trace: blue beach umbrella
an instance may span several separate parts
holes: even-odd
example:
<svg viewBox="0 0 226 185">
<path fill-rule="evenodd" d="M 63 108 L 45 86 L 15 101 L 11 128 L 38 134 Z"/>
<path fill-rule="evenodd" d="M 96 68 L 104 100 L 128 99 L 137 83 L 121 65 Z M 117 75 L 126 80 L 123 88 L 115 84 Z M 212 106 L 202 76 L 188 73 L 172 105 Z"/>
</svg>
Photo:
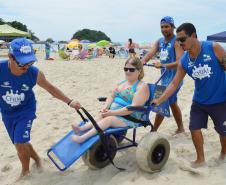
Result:
<svg viewBox="0 0 226 185">
<path fill-rule="evenodd" d="M 83 44 L 90 43 L 90 41 L 88 40 L 81 40 L 80 43 L 85 43 Z"/>
</svg>

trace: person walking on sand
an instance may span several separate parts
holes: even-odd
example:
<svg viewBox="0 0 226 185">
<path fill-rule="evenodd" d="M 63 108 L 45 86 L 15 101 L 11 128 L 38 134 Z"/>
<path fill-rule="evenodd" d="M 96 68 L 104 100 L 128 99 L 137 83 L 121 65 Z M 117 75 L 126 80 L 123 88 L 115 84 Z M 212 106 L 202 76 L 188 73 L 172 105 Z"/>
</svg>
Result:
<svg viewBox="0 0 226 185">
<path fill-rule="evenodd" d="M 203 150 L 204 141 L 201 129 L 207 128 L 208 116 L 210 116 L 213 121 L 216 132 L 218 133 L 220 137 L 221 149 L 219 159 L 222 162 L 226 162 L 226 72 L 226 52 L 218 43 L 206 41 L 200 42 L 197 38 L 196 29 L 194 25 L 190 23 L 184 23 L 177 28 L 177 39 L 181 46 L 186 51 L 182 57 L 178 65 L 177 72 L 174 78 L 167 88 L 163 95 L 158 98 L 153 100 L 154 104 L 158 105 L 169 97 L 175 92 L 183 78 L 184 78 L 187 73 L 195 82 L 195 86 L 192 105 L 191 104 L 189 128 L 192 136 L 192 140 L 196 150 L 197 157 L 195 161 L 191 163 L 191 167 L 199 167 L 205 165 L 204 148 Z"/>
<path fill-rule="evenodd" d="M 45 60 L 48 60 L 50 58 L 51 46 L 49 42 L 47 40 L 45 43 Z"/>
<path fill-rule="evenodd" d="M 32 64 L 37 60 L 34 51 L 31 44 L 27 39 L 23 38 L 17 38 L 12 41 L 10 45 L 10 51 L 9 49 L 8 60 L 0 61 L 0 106 L 2 118 L 4 124 L 9 136 L 17 151 L 17 154 L 22 165 L 22 169 L 20 177 L 23 177 L 29 174 L 29 165 L 31 157 L 34 160 L 37 167 L 41 167 L 40 157 L 38 155 L 30 142 L 30 134 L 33 120 L 36 118 L 36 101 L 34 93 L 32 89 L 37 84 L 58 99 L 64 102 L 73 108 L 78 109 L 80 108 L 80 103 L 69 98 L 61 91 L 47 80 L 42 72 Z"/>
<path fill-rule="evenodd" d="M 183 54 L 183 50 L 179 44 L 176 40 L 176 35 L 175 37 L 174 31 L 175 27 L 173 18 L 169 16 L 167 16 L 162 18 L 160 22 L 161 30 L 163 37 L 157 40 L 151 50 L 146 54 L 142 60 L 143 64 L 145 64 L 159 52 L 160 57 L 160 61 L 157 61 L 153 62 L 156 68 L 165 67 L 167 68 L 166 74 L 163 77 L 161 84 L 167 87 L 172 80 L 176 73 L 176 69 L 180 58 Z M 174 134 L 177 134 L 183 132 L 184 132 L 184 128 L 182 118 L 182 114 L 177 102 L 177 93 L 179 92 L 181 85 L 182 87 L 182 82 L 178 88 L 176 92 L 170 97 L 169 98 L 169 104 L 178 127 Z M 164 119 L 163 115 L 157 114 L 156 115 L 154 123 L 154 131 L 157 131 L 159 127 Z M 163 69 L 160 71 L 163 72 Z"/>
</svg>

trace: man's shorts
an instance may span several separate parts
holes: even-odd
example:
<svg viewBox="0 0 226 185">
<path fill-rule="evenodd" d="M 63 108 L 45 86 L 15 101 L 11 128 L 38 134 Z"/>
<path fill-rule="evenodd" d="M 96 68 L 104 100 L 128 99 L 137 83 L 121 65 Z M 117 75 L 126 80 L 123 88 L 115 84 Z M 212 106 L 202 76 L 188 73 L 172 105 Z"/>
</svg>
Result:
<svg viewBox="0 0 226 185">
<path fill-rule="evenodd" d="M 215 129 L 220 135 L 225 136 L 226 136 L 226 102 L 210 105 L 204 105 L 193 101 L 192 106 L 191 104 L 190 119 L 189 129 L 192 130 L 198 130 L 203 128 L 207 128 L 208 116 L 210 116 L 214 123 Z"/>
<path fill-rule="evenodd" d="M 32 115 L 22 116 L 20 116 L 12 118 L 3 118 L 3 121 L 9 136 L 13 144 L 26 143 L 30 141 L 30 134 L 32 126 L 33 121 L 36 117 L 33 113 Z"/>
</svg>

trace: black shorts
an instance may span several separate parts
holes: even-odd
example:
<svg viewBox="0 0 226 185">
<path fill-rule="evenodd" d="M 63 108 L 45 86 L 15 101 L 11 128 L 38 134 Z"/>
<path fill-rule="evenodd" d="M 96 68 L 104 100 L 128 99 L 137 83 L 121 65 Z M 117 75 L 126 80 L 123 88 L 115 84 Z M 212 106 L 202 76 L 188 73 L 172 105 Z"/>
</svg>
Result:
<svg viewBox="0 0 226 185">
<path fill-rule="evenodd" d="M 135 51 L 132 47 L 130 50 L 129 48 L 129 53 L 135 53 Z"/>
<path fill-rule="evenodd" d="M 215 129 L 220 135 L 225 136 L 226 136 L 226 102 L 210 105 L 204 105 L 193 101 L 192 106 L 191 104 L 190 119 L 189 129 L 192 130 L 198 130 L 203 128 L 207 128 L 208 116 L 210 116 L 213 121 Z"/>
</svg>

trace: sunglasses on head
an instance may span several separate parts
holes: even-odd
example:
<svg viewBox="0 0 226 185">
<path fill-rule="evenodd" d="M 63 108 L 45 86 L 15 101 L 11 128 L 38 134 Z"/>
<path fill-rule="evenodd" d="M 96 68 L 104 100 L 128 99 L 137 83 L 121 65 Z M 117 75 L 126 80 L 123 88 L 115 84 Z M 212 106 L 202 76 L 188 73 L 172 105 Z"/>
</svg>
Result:
<svg viewBox="0 0 226 185">
<path fill-rule="evenodd" d="M 34 64 L 34 61 L 31 62 L 26 64 L 23 64 L 19 63 L 16 59 L 15 61 L 19 68 L 20 66 L 22 68 L 27 66 L 28 67 L 29 67 Z"/>
<path fill-rule="evenodd" d="M 186 41 L 188 37 L 189 36 L 184 36 L 186 37 L 181 37 L 176 39 L 177 41 L 182 43 Z"/>
<path fill-rule="evenodd" d="M 130 68 L 124 67 L 124 71 L 127 72 L 127 71 L 131 72 L 135 72 L 136 68 Z"/>
</svg>

